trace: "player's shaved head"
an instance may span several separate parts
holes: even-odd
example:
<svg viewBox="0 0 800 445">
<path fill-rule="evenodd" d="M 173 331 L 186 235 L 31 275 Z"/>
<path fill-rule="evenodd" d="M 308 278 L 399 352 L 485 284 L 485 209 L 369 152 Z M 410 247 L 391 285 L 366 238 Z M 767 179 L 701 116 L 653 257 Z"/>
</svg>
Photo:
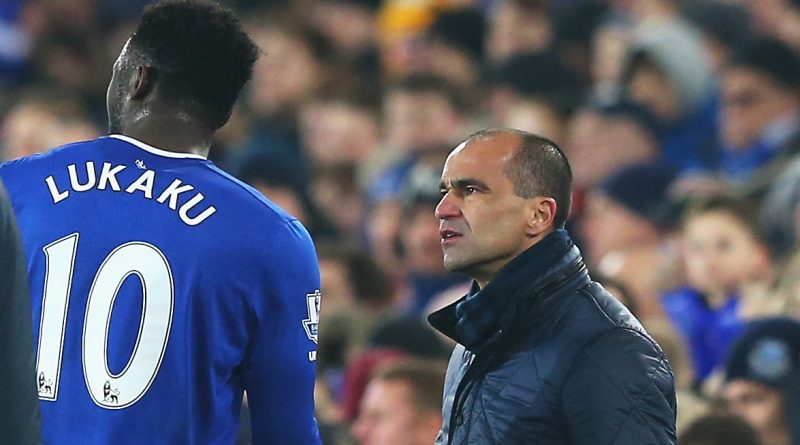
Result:
<svg viewBox="0 0 800 445">
<path fill-rule="evenodd" d="M 109 93 L 109 109 L 112 133 L 115 120 L 121 120 L 121 116 L 113 116 L 122 112 L 121 100 L 119 91 L 127 88 L 134 71 L 141 66 L 147 66 L 154 73 L 153 91 L 160 100 L 171 101 L 188 114 L 202 122 L 213 130 L 225 124 L 229 118 L 235 101 L 244 85 L 251 77 L 253 66 L 260 53 L 259 49 L 242 29 L 238 20 L 231 11 L 219 5 L 200 0 L 167 0 L 154 3 L 146 8 L 118 63 L 119 77 Z"/>
</svg>

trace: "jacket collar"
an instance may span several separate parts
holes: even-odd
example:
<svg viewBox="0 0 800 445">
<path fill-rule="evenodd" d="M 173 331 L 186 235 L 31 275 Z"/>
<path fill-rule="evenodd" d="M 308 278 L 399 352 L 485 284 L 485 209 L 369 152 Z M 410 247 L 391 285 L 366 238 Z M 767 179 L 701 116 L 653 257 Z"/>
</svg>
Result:
<svg viewBox="0 0 800 445">
<path fill-rule="evenodd" d="M 581 276 L 588 276 L 579 251 L 565 230 L 558 229 L 508 263 L 484 289 L 480 289 L 475 281 L 466 296 L 454 303 L 429 315 L 428 321 L 436 329 L 476 353 L 493 343 L 508 333 L 517 316 L 520 302 L 527 299 L 528 307 L 534 307 L 544 298 Z"/>
</svg>

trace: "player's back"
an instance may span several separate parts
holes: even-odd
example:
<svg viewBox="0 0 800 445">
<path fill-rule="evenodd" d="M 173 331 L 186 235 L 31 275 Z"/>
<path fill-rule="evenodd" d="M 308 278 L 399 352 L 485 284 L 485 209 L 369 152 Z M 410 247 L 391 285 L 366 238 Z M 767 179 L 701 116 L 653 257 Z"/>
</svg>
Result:
<svg viewBox="0 0 800 445">
<path fill-rule="evenodd" d="M 45 441 L 52 444 L 233 443 L 243 387 L 247 389 L 253 417 L 254 439 L 260 443 L 317 443 L 313 412 L 313 384 L 319 280 L 316 259 L 309 236 L 298 222 L 202 157 L 162 151 L 128 138 L 114 136 L 63 147 L 46 154 L 7 163 L 0 170 L 13 201 L 27 250 L 33 300 L 34 339 L 37 350 L 37 376 Z"/>
</svg>

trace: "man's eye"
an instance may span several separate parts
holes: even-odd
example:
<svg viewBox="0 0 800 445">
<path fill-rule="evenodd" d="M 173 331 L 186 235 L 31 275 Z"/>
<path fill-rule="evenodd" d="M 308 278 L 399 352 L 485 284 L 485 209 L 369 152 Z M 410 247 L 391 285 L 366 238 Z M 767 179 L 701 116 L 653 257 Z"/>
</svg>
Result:
<svg viewBox="0 0 800 445">
<path fill-rule="evenodd" d="M 443 196 L 447 194 L 448 190 L 446 189 L 440 189 L 440 195 Z"/>
<path fill-rule="evenodd" d="M 464 190 L 467 195 L 473 194 L 477 192 L 478 192 L 478 188 L 473 186 L 466 186 Z"/>
</svg>

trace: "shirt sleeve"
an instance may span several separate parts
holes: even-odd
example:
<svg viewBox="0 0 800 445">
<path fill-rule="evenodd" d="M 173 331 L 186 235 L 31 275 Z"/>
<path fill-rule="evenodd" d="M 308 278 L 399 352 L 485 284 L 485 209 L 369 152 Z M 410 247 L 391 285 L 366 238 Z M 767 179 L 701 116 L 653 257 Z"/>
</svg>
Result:
<svg viewBox="0 0 800 445">
<path fill-rule="evenodd" d="M 0 395 L 0 436 L 9 443 L 22 444 L 40 444 L 38 400 L 35 383 L 34 358 L 31 327 L 32 316 L 24 254 L 14 218 L 10 201 L 0 180 L 0 364 Z"/>
<path fill-rule="evenodd" d="M 320 282 L 318 262 L 313 244 L 304 228 L 295 221 L 284 226 L 285 231 L 276 235 L 264 261 L 265 272 L 258 288 L 253 290 L 267 296 L 256 309 L 258 320 L 246 358 L 242 375 L 251 416 L 253 444 L 274 444 L 321 445 L 317 424 L 314 415 L 314 387 L 317 335 L 320 301 Z"/>
<path fill-rule="evenodd" d="M 563 396 L 563 413 L 568 426 L 572 445 L 673 445 L 677 443 L 675 428 L 676 404 L 672 371 L 664 355 L 653 341 L 640 333 L 629 329 L 612 329 L 602 334 L 585 346 L 572 363 L 565 385 Z"/>
</svg>

